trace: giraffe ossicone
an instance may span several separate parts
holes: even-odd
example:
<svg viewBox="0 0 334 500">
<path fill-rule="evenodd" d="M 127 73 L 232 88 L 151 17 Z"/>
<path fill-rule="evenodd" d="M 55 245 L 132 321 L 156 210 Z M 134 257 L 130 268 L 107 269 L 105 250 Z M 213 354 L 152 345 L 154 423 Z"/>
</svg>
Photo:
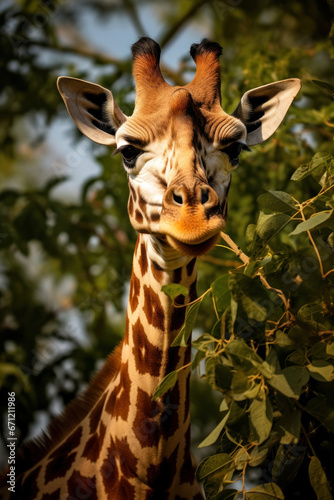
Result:
<svg viewBox="0 0 334 500">
<path fill-rule="evenodd" d="M 300 88 L 299 79 L 290 79 L 265 85 L 246 92 L 232 115 L 225 113 L 221 106 L 219 57 L 222 51 L 218 44 L 205 39 L 199 44 L 192 45 L 190 53 L 196 64 L 196 73 L 189 85 L 172 87 L 164 79 L 159 68 L 160 46 L 145 36 L 132 46 L 133 72 L 136 85 L 136 100 L 133 114 L 128 118 L 117 105 L 111 92 L 99 85 L 68 77 L 58 78 L 58 88 L 70 114 L 79 129 L 93 141 L 116 148 L 115 154 L 121 154 L 129 183 L 128 213 L 133 227 L 139 233 L 134 256 L 124 341 L 108 359 L 85 393 L 72 403 L 65 413 L 51 424 L 48 432 L 40 440 L 24 445 L 18 457 L 18 478 L 14 498 L 41 500 L 105 499 L 112 500 L 169 500 L 202 499 L 203 495 L 194 475 L 194 464 L 190 452 L 189 369 L 183 369 L 174 387 L 156 401 L 151 400 L 154 390 L 168 373 L 190 362 L 190 347 L 170 347 L 184 322 L 185 308 L 176 308 L 160 288 L 169 283 L 179 283 L 189 288 L 189 297 L 179 299 L 185 305 L 196 297 L 196 257 L 210 250 L 215 244 L 226 222 L 227 210 L 227 197 L 232 171 L 237 165 L 242 150 L 266 140 L 275 132 Z M 5 493 L 9 496 L 4 475 L 1 480 Z"/>
</svg>

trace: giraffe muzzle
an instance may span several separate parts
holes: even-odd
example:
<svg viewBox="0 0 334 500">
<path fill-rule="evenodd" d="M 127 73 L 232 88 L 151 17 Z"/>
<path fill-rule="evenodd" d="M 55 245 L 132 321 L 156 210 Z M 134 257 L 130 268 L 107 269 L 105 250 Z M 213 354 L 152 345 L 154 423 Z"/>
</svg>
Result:
<svg viewBox="0 0 334 500">
<path fill-rule="evenodd" d="M 172 186 L 168 188 L 164 196 L 162 212 L 160 222 L 160 231 L 165 234 L 168 242 L 171 246 L 179 250 L 184 254 L 197 256 L 208 252 L 216 243 L 219 237 L 220 231 L 224 228 L 226 223 L 216 192 L 207 184 L 201 183 L 190 188 L 184 185 L 176 187 Z"/>
</svg>

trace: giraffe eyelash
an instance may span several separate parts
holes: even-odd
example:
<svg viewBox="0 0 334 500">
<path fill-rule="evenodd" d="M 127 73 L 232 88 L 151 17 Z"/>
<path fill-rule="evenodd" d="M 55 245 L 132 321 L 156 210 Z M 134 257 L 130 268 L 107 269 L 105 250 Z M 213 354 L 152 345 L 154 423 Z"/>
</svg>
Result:
<svg viewBox="0 0 334 500">
<path fill-rule="evenodd" d="M 240 141 L 238 142 L 233 143 L 220 151 L 226 154 L 227 154 L 229 158 L 232 165 L 233 166 L 239 165 L 238 164 L 239 160 L 239 156 L 243 150 L 247 151 L 251 151 L 251 150 L 247 145 L 247 144 Z"/>
<path fill-rule="evenodd" d="M 114 151 L 113 156 L 119 153 L 121 153 L 123 160 L 125 166 L 130 169 L 134 168 L 137 159 L 140 155 L 144 153 L 144 151 L 139 149 L 134 146 L 127 144 L 122 146 L 121 146 Z"/>
</svg>

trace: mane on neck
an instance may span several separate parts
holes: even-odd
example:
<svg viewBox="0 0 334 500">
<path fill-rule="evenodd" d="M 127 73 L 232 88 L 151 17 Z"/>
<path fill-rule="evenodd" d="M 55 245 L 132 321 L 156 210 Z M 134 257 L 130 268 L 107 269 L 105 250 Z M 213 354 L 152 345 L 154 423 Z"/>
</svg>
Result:
<svg viewBox="0 0 334 500">
<path fill-rule="evenodd" d="M 122 341 L 108 357 L 103 366 L 96 374 L 85 391 L 81 394 L 67 406 L 62 414 L 55 418 L 41 435 L 24 443 L 17 452 L 17 474 L 23 473 L 30 468 L 32 464 L 36 464 L 61 443 L 78 425 L 92 409 L 103 393 L 107 384 L 116 376 L 120 368 L 121 361 Z"/>
</svg>

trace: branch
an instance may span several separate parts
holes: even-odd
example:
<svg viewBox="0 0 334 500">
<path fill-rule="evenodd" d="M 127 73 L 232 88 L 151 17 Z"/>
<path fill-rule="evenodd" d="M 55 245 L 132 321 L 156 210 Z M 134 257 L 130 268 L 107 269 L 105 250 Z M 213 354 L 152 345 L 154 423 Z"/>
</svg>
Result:
<svg viewBox="0 0 334 500">
<path fill-rule="evenodd" d="M 122 72 L 126 72 L 131 73 L 132 61 L 133 60 L 129 59 L 122 61 L 108 54 L 97 52 L 92 49 L 74 46 L 76 47 L 61 45 L 53 45 L 46 41 L 30 41 L 26 43 L 31 47 L 38 47 L 46 49 L 79 56 L 93 59 L 97 64 L 111 64 L 117 67 Z M 165 75 L 173 80 L 176 85 L 185 85 L 186 83 L 182 76 L 180 74 L 164 64 L 161 64 L 162 71 Z"/>
<path fill-rule="evenodd" d="M 159 43 L 161 47 L 163 47 L 168 44 L 171 40 L 176 34 L 183 26 L 201 7 L 207 3 L 205 0 L 199 0 L 193 4 L 189 9 L 181 18 L 177 20 L 175 24 L 168 29 L 162 36 Z"/>
</svg>

